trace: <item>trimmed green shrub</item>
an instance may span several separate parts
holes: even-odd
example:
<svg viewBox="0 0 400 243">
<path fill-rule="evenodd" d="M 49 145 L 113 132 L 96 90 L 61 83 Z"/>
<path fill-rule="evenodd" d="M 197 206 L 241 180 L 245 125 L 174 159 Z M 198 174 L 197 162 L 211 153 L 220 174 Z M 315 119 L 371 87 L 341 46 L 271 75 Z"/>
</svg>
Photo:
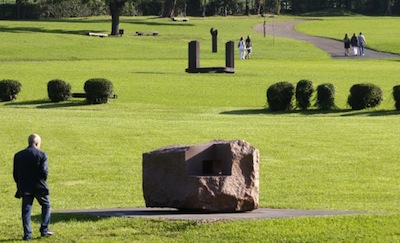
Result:
<svg viewBox="0 0 400 243">
<path fill-rule="evenodd" d="M 71 85 L 68 83 L 62 80 L 56 79 L 49 81 L 47 85 L 48 96 L 50 100 L 54 102 L 58 102 L 68 100 L 71 96 Z"/>
<path fill-rule="evenodd" d="M 395 106 L 396 110 L 400 110 L 400 85 L 397 85 L 393 87 L 393 97 L 395 101 Z"/>
<path fill-rule="evenodd" d="M 310 99 L 314 91 L 314 87 L 313 86 L 312 81 L 308 80 L 301 80 L 297 83 L 296 88 L 296 93 L 295 95 L 296 99 L 297 107 L 303 110 L 307 110 L 311 105 Z"/>
<path fill-rule="evenodd" d="M 377 86 L 373 84 L 367 83 L 360 83 L 362 84 L 357 84 L 353 85 L 350 89 L 350 94 L 348 98 L 347 102 L 352 109 L 355 110 L 361 110 L 361 109 L 377 107 L 381 103 L 383 95 L 382 90 Z"/>
<path fill-rule="evenodd" d="M 107 103 L 109 99 L 113 92 L 113 86 L 112 82 L 106 79 L 100 78 L 94 78 L 86 81 L 84 85 L 84 89 L 86 94 L 86 99 L 87 103 L 92 104 L 98 104 Z"/>
<path fill-rule="evenodd" d="M 269 107 L 271 111 L 287 111 L 292 109 L 293 107 L 292 102 L 294 94 L 294 85 L 289 82 L 285 81 L 283 81 L 271 85 L 267 90 L 267 94 L 266 94 Z"/>
<path fill-rule="evenodd" d="M 20 82 L 15 80 L 10 80 L 6 79 L 0 81 L 0 101 L 9 101 L 14 100 L 16 99 L 18 94 L 21 90 L 22 85 L 21 84 Z"/>
<path fill-rule="evenodd" d="M 318 109 L 325 110 L 330 110 L 336 108 L 336 106 L 334 102 L 335 94 L 335 88 L 333 84 L 329 83 L 325 83 L 317 86 L 317 97 L 315 105 Z"/>
</svg>

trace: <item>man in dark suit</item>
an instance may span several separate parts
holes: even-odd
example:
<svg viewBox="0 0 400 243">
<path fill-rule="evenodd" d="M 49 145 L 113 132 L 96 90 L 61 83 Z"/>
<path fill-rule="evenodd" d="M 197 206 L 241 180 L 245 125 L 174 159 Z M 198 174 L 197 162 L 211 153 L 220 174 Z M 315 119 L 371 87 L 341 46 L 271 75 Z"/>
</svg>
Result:
<svg viewBox="0 0 400 243">
<path fill-rule="evenodd" d="M 44 152 L 40 150 L 41 142 L 40 136 L 36 134 L 31 134 L 28 138 L 29 147 L 15 154 L 14 159 L 13 176 L 17 186 L 17 191 L 14 197 L 22 198 L 22 219 L 24 234 L 23 240 L 32 240 L 32 231 L 30 226 L 32 206 L 34 199 L 36 198 L 42 209 L 41 225 L 40 230 L 41 236 L 49 236 L 55 234 L 48 229 L 50 221 L 50 211 L 49 188 L 46 182 L 48 174 L 48 169 L 47 156 Z"/>
</svg>

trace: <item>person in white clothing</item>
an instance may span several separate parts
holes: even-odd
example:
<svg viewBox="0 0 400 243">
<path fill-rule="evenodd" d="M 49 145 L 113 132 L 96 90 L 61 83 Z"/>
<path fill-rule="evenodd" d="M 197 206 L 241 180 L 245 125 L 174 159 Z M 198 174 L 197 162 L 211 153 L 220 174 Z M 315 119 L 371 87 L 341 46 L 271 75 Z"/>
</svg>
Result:
<svg viewBox="0 0 400 243">
<path fill-rule="evenodd" d="M 241 37 L 238 44 L 239 53 L 240 59 L 245 59 L 246 53 L 246 48 L 245 43 L 243 37 Z"/>
<path fill-rule="evenodd" d="M 365 54 L 364 49 L 366 42 L 364 35 L 360 32 L 358 38 L 359 52 L 360 50 L 360 56 L 364 56 Z"/>
</svg>

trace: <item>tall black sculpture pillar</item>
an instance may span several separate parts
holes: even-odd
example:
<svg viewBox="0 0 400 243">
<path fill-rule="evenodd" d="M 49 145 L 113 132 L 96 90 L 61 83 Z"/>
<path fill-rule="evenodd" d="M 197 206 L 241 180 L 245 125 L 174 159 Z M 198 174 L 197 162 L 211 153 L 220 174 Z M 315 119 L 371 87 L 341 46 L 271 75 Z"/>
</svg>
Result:
<svg viewBox="0 0 400 243">
<path fill-rule="evenodd" d="M 213 29 L 212 27 L 210 30 L 210 32 L 212 36 L 212 51 L 213 53 L 217 53 L 217 37 L 218 31 Z"/>
<path fill-rule="evenodd" d="M 188 56 L 189 54 L 188 65 L 188 72 L 190 72 L 198 69 L 199 67 L 200 69 L 200 62 L 199 45 L 199 41 L 192 41 L 187 45 L 189 45 L 188 52 L 189 50 Z"/>
<path fill-rule="evenodd" d="M 226 50 L 226 68 L 233 71 L 234 69 L 234 42 L 232 41 L 228 41 L 225 46 Z"/>
</svg>

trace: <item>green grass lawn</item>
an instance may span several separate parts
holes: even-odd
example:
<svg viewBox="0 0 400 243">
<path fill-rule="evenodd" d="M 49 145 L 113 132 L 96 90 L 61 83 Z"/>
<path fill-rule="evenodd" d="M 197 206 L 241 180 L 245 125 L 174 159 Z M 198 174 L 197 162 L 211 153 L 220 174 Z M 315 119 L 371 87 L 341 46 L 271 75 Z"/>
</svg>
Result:
<svg viewBox="0 0 400 243">
<path fill-rule="evenodd" d="M 368 215 L 201 223 L 197 222 L 93 217 L 53 214 L 51 228 L 57 235 L 43 241 L 54 242 L 163 242 L 167 241 L 192 242 L 226 241 L 235 242 L 393 242 L 400 241 L 400 188 L 399 149 L 400 113 L 394 110 L 392 87 L 400 83 L 399 59 L 373 60 L 333 60 L 324 52 L 307 43 L 255 33 L 251 26 L 264 22 L 262 18 L 253 17 L 203 18 L 191 18 L 185 23 L 152 17 L 122 18 L 121 26 L 126 34 L 121 38 L 112 37 L 100 38 L 87 36 L 87 32 L 110 32 L 110 19 L 105 18 L 69 19 L 57 21 L 0 21 L 0 79 L 17 79 L 23 84 L 22 91 L 16 101 L 0 103 L 0 131 L 2 135 L 0 150 L 0 241 L 18 241 L 22 236 L 20 217 L 20 201 L 14 199 L 15 185 L 12 179 L 12 160 L 14 153 L 26 146 L 26 137 L 33 132 L 39 133 L 43 140 L 42 149 L 48 153 L 50 168 L 49 182 L 53 210 L 122 207 L 144 207 L 141 185 L 141 157 L 143 153 L 168 145 L 202 143 L 215 139 L 244 139 L 260 150 L 260 207 L 277 208 L 346 210 L 373 213 Z M 267 111 L 265 94 L 268 87 L 275 82 L 288 81 L 295 83 L 302 79 L 310 79 L 316 85 L 328 82 L 335 85 L 338 110 L 330 112 L 319 111 L 276 113 Z M 344 31 L 364 31 L 368 42 L 373 48 L 400 53 L 396 38 L 385 38 L 393 33 L 395 18 L 338 17 L 303 23 L 297 28 L 308 33 L 341 39 Z M 96 77 L 107 78 L 113 82 L 118 98 L 104 105 L 86 105 L 79 99 L 58 103 L 50 103 L 47 99 L 47 81 L 59 78 L 71 83 L 73 92 L 82 92 L 85 80 Z M 225 65 L 224 42 L 248 35 L 252 35 L 254 52 L 251 60 L 235 60 L 235 74 L 186 74 L 188 41 L 200 40 L 201 66 L 221 66 Z M 374 83 L 383 89 L 384 99 L 378 108 L 352 112 L 346 104 L 350 86 L 361 82 Z M 218 54 L 212 54 L 210 28 L 218 29 Z M 34 204 L 33 230 L 39 229 L 40 208 Z M 160 36 L 134 36 L 135 31 L 159 31 Z M 289 17 L 279 17 L 268 21 L 286 21 Z M 348 26 L 349 20 L 361 25 Z"/>
</svg>

